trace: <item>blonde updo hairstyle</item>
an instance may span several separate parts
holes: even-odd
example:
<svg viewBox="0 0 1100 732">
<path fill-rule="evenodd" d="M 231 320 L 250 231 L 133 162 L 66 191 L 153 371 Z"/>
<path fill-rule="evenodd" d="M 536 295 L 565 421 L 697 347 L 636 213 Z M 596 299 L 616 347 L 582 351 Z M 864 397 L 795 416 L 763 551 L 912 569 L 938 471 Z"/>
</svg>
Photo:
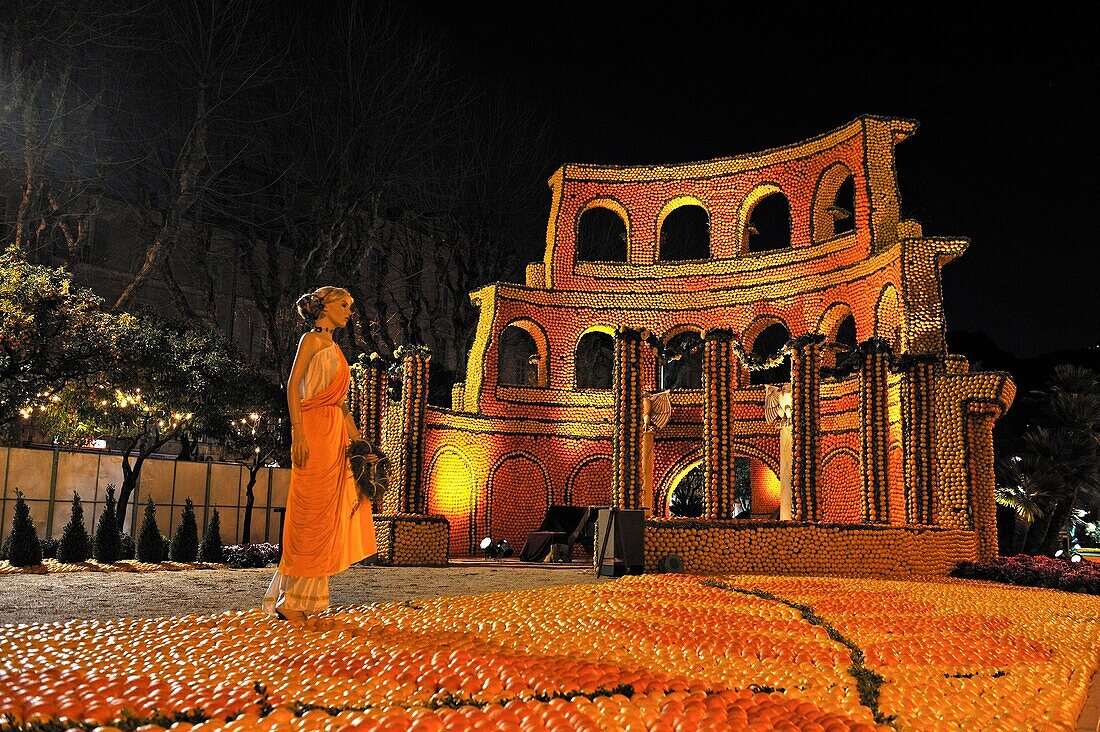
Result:
<svg viewBox="0 0 1100 732">
<path fill-rule="evenodd" d="M 298 298 L 296 308 L 300 317 L 312 326 L 321 316 L 327 304 L 344 297 L 351 298 L 350 294 L 346 289 L 334 286 L 323 286 Z"/>
</svg>

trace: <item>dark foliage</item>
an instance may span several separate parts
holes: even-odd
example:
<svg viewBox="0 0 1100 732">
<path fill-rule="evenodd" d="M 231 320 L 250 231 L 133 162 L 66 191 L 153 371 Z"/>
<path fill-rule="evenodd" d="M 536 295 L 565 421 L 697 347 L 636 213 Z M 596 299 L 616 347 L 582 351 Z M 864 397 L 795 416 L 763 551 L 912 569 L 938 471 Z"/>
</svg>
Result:
<svg viewBox="0 0 1100 732">
<path fill-rule="evenodd" d="M 120 542 L 120 559 L 125 560 L 133 560 L 136 556 L 136 544 L 132 535 L 122 531 L 119 532 Z"/>
<path fill-rule="evenodd" d="M 92 555 L 92 543 L 84 523 L 84 511 L 78 494 L 74 490 L 70 519 L 63 531 L 57 554 L 58 560 L 65 563 L 77 563 L 87 561 Z"/>
<path fill-rule="evenodd" d="M 1074 562 L 1042 556 L 1017 555 L 985 562 L 961 562 L 951 573 L 953 577 L 987 580 L 1015 585 L 1047 588 L 1092 595 L 1100 595 L 1100 564 L 1086 560 Z"/>
<path fill-rule="evenodd" d="M 216 508 L 207 524 L 198 555 L 198 561 L 209 563 L 222 563 L 226 560 L 220 532 L 220 517 Z"/>
<path fill-rule="evenodd" d="M 674 489 L 669 506 L 670 515 L 691 518 L 701 517 L 704 509 L 703 496 L 703 471 L 701 467 L 697 467 L 684 476 Z"/>
<path fill-rule="evenodd" d="M 187 497 L 181 519 L 173 534 L 169 550 L 169 558 L 176 562 L 193 562 L 197 560 L 199 545 L 197 524 L 192 500 Z"/>
<path fill-rule="evenodd" d="M 122 542 L 120 529 L 118 525 L 115 513 L 116 509 L 115 490 L 115 485 L 108 485 L 106 492 L 106 501 L 98 520 L 93 545 L 93 556 L 99 563 L 115 563 L 122 557 Z"/>
<path fill-rule="evenodd" d="M 59 549 L 60 541 L 55 539 L 43 539 L 40 541 L 43 560 L 44 558 L 57 559 Z"/>
<path fill-rule="evenodd" d="M 168 548 L 156 522 L 156 508 L 151 496 L 147 501 L 136 547 L 136 557 L 138 561 L 149 563 L 159 563 L 167 560 Z"/>
<path fill-rule="evenodd" d="M 223 547 L 224 560 L 227 565 L 238 568 L 263 568 L 279 560 L 280 545 L 270 543 L 255 543 L 253 544 L 231 545 Z"/>
<path fill-rule="evenodd" d="M 23 567 L 40 565 L 42 561 L 42 548 L 23 493 L 17 489 L 16 494 L 17 498 L 14 510 L 10 546 L 8 550 L 8 559 L 13 566 Z"/>
</svg>

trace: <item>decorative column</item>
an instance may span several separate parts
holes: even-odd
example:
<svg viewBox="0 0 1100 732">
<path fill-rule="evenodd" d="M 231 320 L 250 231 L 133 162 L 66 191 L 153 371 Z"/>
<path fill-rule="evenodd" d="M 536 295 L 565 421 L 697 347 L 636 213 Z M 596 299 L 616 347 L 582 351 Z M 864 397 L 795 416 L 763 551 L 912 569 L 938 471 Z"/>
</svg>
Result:
<svg viewBox="0 0 1100 732">
<path fill-rule="evenodd" d="M 642 447 L 643 431 L 642 345 L 644 340 L 642 331 L 619 326 L 614 333 L 614 363 L 613 386 L 614 399 L 612 497 L 612 504 L 621 509 L 638 509 L 642 507 L 641 496 L 644 484 Z"/>
<path fill-rule="evenodd" d="M 995 488 L 993 433 L 994 425 L 1005 409 L 999 402 L 971 402 L 968 406 L 966 428 L 967 468 L 969 483 L 969 510 L 971 525 L 978 538 L 977 555 L 978 561 L 995 559 L 999 556 L 994 492 Z"/>
<path fill-rule="evenodd" d="M 394 354 L 401 366 L 401 397 L 399 402 L 390 405 L 396 413 L 386 421 L 385 449 L 391 461 L 390 488 L 385 494 L 384 503 L 387 513 L 427 514 L 427 498 L 423 475 L 425 417 L 429 380 L 430 350 L 425 346 L 401 346 Z"/>
<path fill-rule="evenodd" d="M 933 499 L 935 482 L 934 477 L 934 365 L 937 359 L 934 355 L 908 355 L 902 358 L 903 382 L 902 407 L 905 471 L 906 522 L 912 524 L 932 524 L 934 513 Z"/>
<path fill-rule="evenodd" d="M 799 521 L 819 521 L 821 515 L 818 495 L 821 470 L 819 455 L 820 373 L 820 348 L 825 339 L 820 333 L 795 338 L 792 342 L 791 366 L 792 392 L 792 519 Z"/>
<path fill-rule="evenodd" d="M 388 379 L 388 375 L 380 357 L 376 352 L 368 356 L 361 354 L 356 363 L 352 365 L 352 383 L 348 399 L 353 418 L 363 437 L 374 445 L 380 445 L 382 441 Z"/>
<path fill-rule="evenodd" d="M 732 331 L 721 329 L 711 329 L 704 334 L 703 381 L 704 400 L 703 423 L 704 491 L 704 517 L 711 519 L 727 519 L 731 517 L 735 493 L 735 474 L 732 444 L 733 428 L 733 392 L 736 386 L 738 362 L 734 350 L 735 337 Z"/>
<path fill-rule="evenodd" d="M 889 432 L 888 393 L 888 367 L 890 355 L 890 345 L 881 338 L 872 338 L 860 345 L 859 400 L 860 407 L 861 469 L 863 484 L 861 496 L 862 517 L 865 523 L 888 523 L 888 464 Z"/>
</svg>

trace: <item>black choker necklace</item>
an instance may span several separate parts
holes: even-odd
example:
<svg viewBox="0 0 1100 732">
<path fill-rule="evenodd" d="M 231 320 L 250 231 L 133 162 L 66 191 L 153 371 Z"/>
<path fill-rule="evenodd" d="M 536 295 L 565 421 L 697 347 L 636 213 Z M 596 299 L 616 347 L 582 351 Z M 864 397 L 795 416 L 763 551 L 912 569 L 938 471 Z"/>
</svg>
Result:
<svg viewBox="0 0 1100 732">
<path fill-rule="evenodd" d="M 326 328 L 321 326 L 317 326 L 312 329 L 314 333 L 315 332 L 321 332 L 332 333 L 334 329 L 332 328 Z"/>
</svg>

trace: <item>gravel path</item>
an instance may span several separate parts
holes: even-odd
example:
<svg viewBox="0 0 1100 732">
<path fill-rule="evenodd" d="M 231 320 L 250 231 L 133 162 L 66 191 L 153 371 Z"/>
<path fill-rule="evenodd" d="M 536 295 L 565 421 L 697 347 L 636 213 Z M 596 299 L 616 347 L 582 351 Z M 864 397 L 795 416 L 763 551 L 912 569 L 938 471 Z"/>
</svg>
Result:
<svg viewBox="0 0 1100 732">
<path fill-rule="evenodd" d="M 50 622 L 89 618 L 154 617 L 241 610 L 257 607 L 275 569 L 260 569 L 164 571 L 144 573 L 119 572 L 107 573 L 91 572 L 0 576 L 0 624 Z M 334 605 L 355 605 L 375 602 L 476 594 L 605 581 L 594 577 L 589 567 L 562 565 L 550 567 L 493 565 L 462 563 L 440 568 L 355 566 L 331 579 L 331 597 Z"/>
</svg>

